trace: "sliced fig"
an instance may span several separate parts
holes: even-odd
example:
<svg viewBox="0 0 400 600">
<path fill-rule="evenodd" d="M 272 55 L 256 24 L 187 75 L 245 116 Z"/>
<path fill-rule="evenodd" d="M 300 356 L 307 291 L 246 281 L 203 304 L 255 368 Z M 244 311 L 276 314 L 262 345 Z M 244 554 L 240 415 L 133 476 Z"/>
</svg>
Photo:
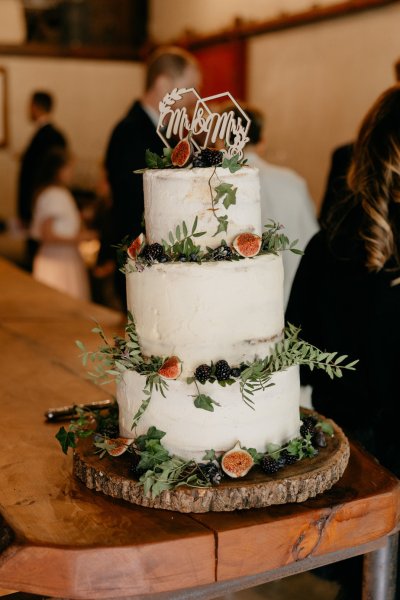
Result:
<svg viewBox="0 0 400 600">
<path fill-rule="evenodd" d="M 255 234 L 248 232 L 238 235 L 233 242 L 233 246 L 235 250 L 240 256 L 247 257 L 253 257 L 257 255 L 261 249 L 262 241 L 261 237 Z"/>
<path fill-rule="evenodd" d="M 135 260 L 140 252 L 145 242 L 145 237 L 143 233 L 141 233 L 138 237 L 133 240 L 129 247 L 127 251 L 128 256 L 132 259 Z"/>
<path fill-rule="evenodd" d="M 241 447 L 238 441 L 235 446 L 224 454 L 221 460 L 221 468 L 230 478 L 239 478 L 245 476 L 254 465 L 254 461 L 249 452 Z"/>
<path fill-rule="evenodd" d="M 107 444 L 108 446 L 107 451 L 112 457 L 117 457 L 123 454 L 133 442 L 133 438 L 127 438 L 119 437 L 112 440 L 108 440 Z"/>
<path fill-rule="evenodd" d="M 178 143 L 175 147 L 171 155 L 171 161 L 173 166 L 179 167 L 183 167 L 189 163 L 193 155 L 193 146 L 189 139 L 185 138 Z"/>
<path fill-rule="evenodd" d="M 177 356 L 172 356 L 166 360 L 158 371 L 158 374 L 165 379 L 169 379 L 173 380 L 178 378 L 181 373 L 182 369 L 182 364 L 180 360 Z"/>
</svg>

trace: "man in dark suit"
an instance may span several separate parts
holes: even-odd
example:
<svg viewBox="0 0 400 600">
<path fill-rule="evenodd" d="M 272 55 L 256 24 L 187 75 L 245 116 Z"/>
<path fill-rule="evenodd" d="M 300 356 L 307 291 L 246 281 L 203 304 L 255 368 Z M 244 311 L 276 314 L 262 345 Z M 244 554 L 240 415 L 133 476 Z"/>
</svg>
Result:
<svg viewBox="0 0 400 600">
<path fill-rule="evenodd" d="M 136 100 L 126 116 L 117 124 L 112 133 L 106 153 L 105 166 L 112 195 L 112 227 L 107 239 L 103 239 L 97 273 L 106 275 L 115 264 L 115 251 L 111 246 L 119 243 L 127 234 L 135 238 L 143 229 L 143 214 L 144 206 L 142 177 L 132 172 L 145 167 L 145 152 L 147 148 L 158 154 L 162 154 L 164 144 L 157 134 L 156 130 L 159 114 L 158 106 L 161 99 L 174 88 L 198 88 L 200 81 L 200 73 L 196 59 L 189 53 L 182 49 L 172 47 L 157 51 L 151 56 L 147 65 L 145 91 L 140 100 Z M 124 306 L 125 302 L 125 278 L 117 269 L 116 274 L 116 290 Z"/>
<path fill-rule="evenodd" d="M 47 92 L 37 91 L 31 96 L 29 107 L 29 114 L 30 120 L 34 122 L 37 128 L 35 133 L 22 156 L 19 178 L 18 199 L 18 216 L 23 227 L 28 228 L 31 221 L 36 180 L 37 174 L 41 167 L 44 158 L 50 150 L 56 147 L 66 148 L 66 141 L 64 135 L 51 124 L 50 119 L 53 106 L 53 99 Z M 28 266 L 31 270 L 32 263 L 36 248 L 36 243 L 32 240 L 28 240 L 27 246 L 28 260 Z"/>
</svg>

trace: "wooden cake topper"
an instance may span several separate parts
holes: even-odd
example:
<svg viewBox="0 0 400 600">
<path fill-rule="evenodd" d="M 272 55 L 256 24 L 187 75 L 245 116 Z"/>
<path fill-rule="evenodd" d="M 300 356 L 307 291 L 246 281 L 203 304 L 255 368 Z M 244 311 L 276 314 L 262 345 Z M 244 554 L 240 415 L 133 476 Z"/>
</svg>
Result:
<svg viewBox="0 0 400 600">
<path fill-rule="evenodd" d="M 167 147 L 170 147 L 169 139 L 177 137 L 181 140 L 190 134 L 192 143 L 198 151 L 207 147 L 214 146 L 218 140 L 224 144 L 223 154 L 229 158 L 235 155 L 242 159 L 244 146 L 249 141 L 248 132 L 251 123 L 250 119 L 230 93 L 226 92 L 204 98 L 201 98 L 195 88 L 176 88 L 168 93 L 159 104 L 160 115 L 157 127 L 157 133 Z M 211 110 L 208 103 L 224 98 L 228 99 L 237 109 L 242 116 L 237 118 L 234 111 L 230 110 L 219 113 Z M 196 102 L 193 114 L 190 117 L 184 102 L 187 95 L 193 95 Z"/>
</svg>

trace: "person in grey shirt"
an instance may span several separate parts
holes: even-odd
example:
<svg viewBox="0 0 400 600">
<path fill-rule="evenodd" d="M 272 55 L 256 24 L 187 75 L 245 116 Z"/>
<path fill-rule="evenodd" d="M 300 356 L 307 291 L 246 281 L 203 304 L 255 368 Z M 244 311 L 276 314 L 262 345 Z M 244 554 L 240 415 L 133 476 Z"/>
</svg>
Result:
<svg viewBox="0 0 400 600">
<path fill-rule="evenodd" d="M 304 250 L 308 242 L 319 228 L 315 212 L 314 204 L 311 198 L 306 181 L 294 171 L 288 168 L 271 164 L 263 158 L 266 146 L 264 136 L 264 118 L 261 112 L 252 108 L 244 107 L 245 111 L 251 120 L 251 124 L 248 134 L 249 142 L 245 148 L 245 157 L 248 161 L 249 166 L 258 168 L 260 179 L 262 225 L 268 224 L 272 220 L 278 222 L 284 226 L 284 232 L 291 241 L 298 239 L 297 248 Z M 295 274 L 300 260 L 300 256 L 289 251 L 284 251 L 282 255 L 284 268 L 284 301 L 286 306 Z M 241 117 L 240 113 L 236 113 L 236 118 Z"/>
</svg>

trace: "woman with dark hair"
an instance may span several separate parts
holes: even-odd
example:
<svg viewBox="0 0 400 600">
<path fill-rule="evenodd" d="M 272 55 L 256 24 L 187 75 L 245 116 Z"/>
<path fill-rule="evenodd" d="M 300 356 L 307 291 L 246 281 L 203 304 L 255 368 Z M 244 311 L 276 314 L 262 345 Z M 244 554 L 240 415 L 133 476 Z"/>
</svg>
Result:
<svg viewBox="0 0 400 600">
<path fill-rule="evenodd" d="M 67 187 L 70 182 L 72 173 L 71 161 L 65 150 L 56 149 L 49 152 L 44 160 L 36 182 L 36 190 L 31 231 L 31 236 L 39 242 L 40 246 L 33 265 L 33 276 L 41 282 L 79 299 L 86 300 L 90 299 L 88 275 L 78 248 L 79 242 L 83 239 L 88 239 L 87 233 L 81 232 L 81 218 L 73 197 Z"/>
<path fill-rule="evenodd" d="M 312 401 L 316 410 L 332 418 L 379 459 L 382 464 L 400 476 L 400 454 L 397 440 L 399 436 L 400 300 L 400 85 L 395 85 L 379 97 L 362 122 L 348 176 L 349 194 L 340 201 L 322 231 L 315 235 L 306 248 L 294 281 L 286 314 L 287 321 L 301 327 L 303 339 L 321 348 L 335 347 L 340 354 L 349 354 L 352 359 L 359 359 L 356 369 L 341 379 L 330 380 L 321 377 L 318 371 L 301 372 L 302 383 L 313 386 Z M 348 596 L 355 600 L 360 596 L 353 593 Z"/>
</svg>

